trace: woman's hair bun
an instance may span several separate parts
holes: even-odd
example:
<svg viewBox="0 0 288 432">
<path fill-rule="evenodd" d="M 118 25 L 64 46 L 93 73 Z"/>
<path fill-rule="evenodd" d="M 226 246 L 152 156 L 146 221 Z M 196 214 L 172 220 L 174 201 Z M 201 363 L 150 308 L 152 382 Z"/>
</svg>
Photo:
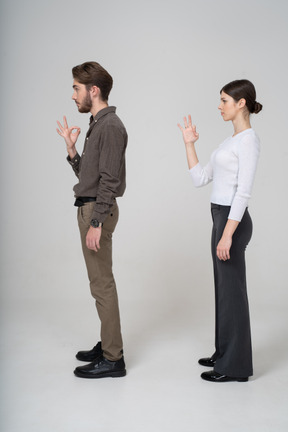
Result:
<svg viewBox="0 0 288 432">
<path fill-rule="evenodd" d="M 262 104 L 256 101 L 255 100 L 254 109 L 253 113 L 257 114 L 258 113 L 262 110 L 263 107 Z"/>
</svg>

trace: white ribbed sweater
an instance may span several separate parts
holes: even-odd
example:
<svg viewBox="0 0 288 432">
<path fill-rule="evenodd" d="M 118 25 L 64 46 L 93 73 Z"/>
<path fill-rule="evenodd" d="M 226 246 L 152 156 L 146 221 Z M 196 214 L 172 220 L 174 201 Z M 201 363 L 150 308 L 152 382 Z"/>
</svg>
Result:
<svg viewBox="0 0 288 432">
<path fill-rule="evenodd" d="M 233 220 L 240 221 L 248 204 L 250 198 L 258 160 L 260 151 L 260 140 L 253 129 L 249 128 L 244 131 L 226 139 L 212 154 L 209 163 L 203 168 L 199 163 L 190 170 L 194 185 L 198 187 L 204 186 L 213 180 L 213 185 L 210 203 L 231 206 L 228 218 Z"/>
</svg>

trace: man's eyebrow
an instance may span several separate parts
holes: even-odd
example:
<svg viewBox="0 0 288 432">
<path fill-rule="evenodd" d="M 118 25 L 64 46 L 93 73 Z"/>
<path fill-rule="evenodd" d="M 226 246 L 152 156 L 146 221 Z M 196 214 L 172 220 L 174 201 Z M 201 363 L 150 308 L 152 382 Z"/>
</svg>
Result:
<svg viewBox="0 0 288 432">
<path fill-rule="evenodd" d="M 75 89 L 76 88 L 80 88 L 76 85 L 74 85 L 71 87 Z"/>
</svg>

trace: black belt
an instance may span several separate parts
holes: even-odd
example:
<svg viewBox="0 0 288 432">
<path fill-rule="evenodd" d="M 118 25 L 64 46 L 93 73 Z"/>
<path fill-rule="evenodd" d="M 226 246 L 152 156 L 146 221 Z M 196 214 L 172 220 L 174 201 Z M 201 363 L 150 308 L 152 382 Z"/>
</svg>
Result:
<svg viewBox="0 0 288 432">
<path fill-rule="evenodd" d="M 85 204 L 85 203 L 90 202 L 96 201 L 96 198 L 94 197 L 77 197 L 75 201 L 74 206 L 81 207 Z"/>
</svg>

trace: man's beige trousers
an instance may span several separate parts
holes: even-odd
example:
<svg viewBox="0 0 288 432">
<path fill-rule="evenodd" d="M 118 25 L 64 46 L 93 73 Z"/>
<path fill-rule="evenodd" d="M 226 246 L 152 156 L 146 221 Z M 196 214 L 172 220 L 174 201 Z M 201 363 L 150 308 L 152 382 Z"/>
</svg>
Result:
<svg viewBox="0 0 288 432">
<path fill-rule="evenodd" d="M 90 250 L 86 247 L 86 236 L 88 231 L 95 202 L 89 202 L 78 208 L 78 222 L 81 238 L 83 252 L 87 269 L 91 293 L 96 301 L 96 306 L 101 323 L 101 340 L 105 358 L 112 361 L 118 360 L 122 357 L 123 349 L 117 291 L 112 269 L 112 236 L 118 221 L 119 210 L 116 201 L 113 206 L 103 225 L 100 243 L 100 250 L 97 252 Z"/>
</svg>

